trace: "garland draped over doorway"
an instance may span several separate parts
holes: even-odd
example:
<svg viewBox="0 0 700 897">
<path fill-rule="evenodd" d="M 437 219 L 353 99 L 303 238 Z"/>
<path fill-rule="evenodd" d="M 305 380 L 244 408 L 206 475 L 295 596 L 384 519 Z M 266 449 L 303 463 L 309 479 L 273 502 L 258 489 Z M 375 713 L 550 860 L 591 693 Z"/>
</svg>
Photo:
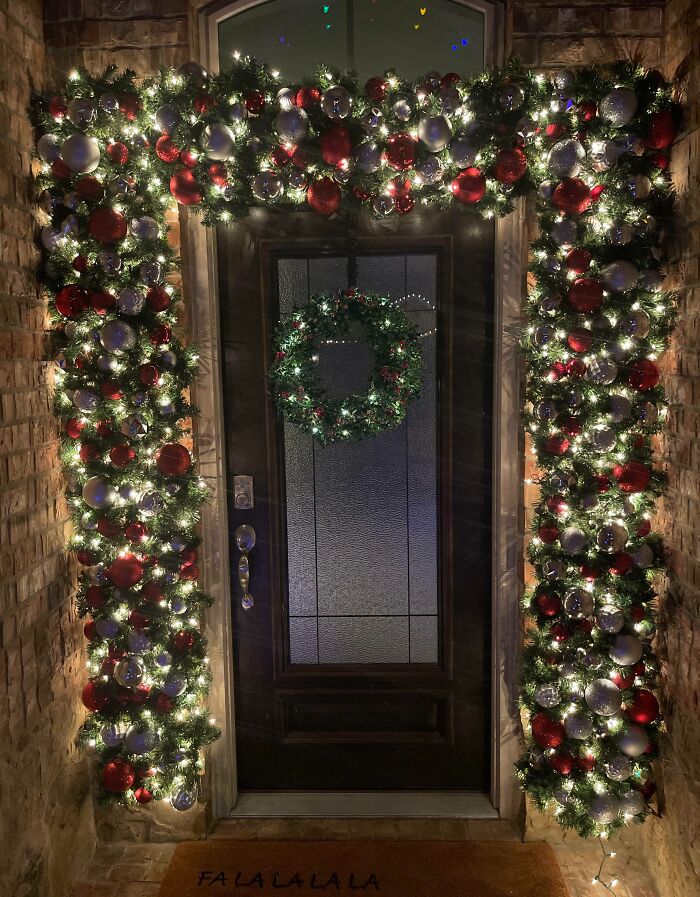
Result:
<svg viewBox="0 0 700 897">
<path fill-rule="evenodd" d="M 661 428 L 664 411 L 657 361 L 671 326 L 674 302 L 662 288 L 660 242 L 671 199 L 667 152 L 677 130 L 678 110 L 660 73 L 628 64 L 558 73 L 552 81 L 512 63 L 470 79 L 432 73 L 413 85 L 390 73 L 361 84 L 324 66 L 304 84 L 289 85 L 253 59 L 240 58 L 229 71 L 210 77 L 194 62 L 138 86 L 132 74 L 109 69 L 101 78 L 74 71 L 61 94 L 36 96 L 33 109 L 44 211 L 42 274 L 59 349 L 55 399 L 74 530 L 69 546 L 83 567 L 79 597 L 88 642 L 89 678 L 82 695 L 89 714 L 79 737 L 98 751 L 100 795 L 128 802 L 167 798 L 181 811 L 196 801 L 203 746 L 218 736 L 205 705 L 209 676 L 201 621 L 209 599 L 198 584 L 197 521 L 207 485 L 196 474 L 189 442 L 189 387 L 198 357 L 175 336 L 178 294 L 171 281 L 177 262 L 167 240 L 166 212 L 177 203 L 200 209 L 206 224 L 225 222 L 261 205 L 331 215 L 343 207 L 376 215 L 410 214 L 416 203 L 458 206 L 485 217 L 508 214 L 516 196 L 535 192 L 539 234 L 534 240 L 523 352 L 527 371 L 525 420 L 541 486 L 529 549 L 535 578 L 523 601 L 528 620 L 520 699 L 527 716 L 526 748 L 516 773 L 541 807 L 554 800 L 559 821 L 585 834 L 605 834 L 646 814 L 659 730 L 651 577 L 663 564 L 659 538 L 649 528 L 662 477 L 651 467 L 651 436 Z"/>
</svg>

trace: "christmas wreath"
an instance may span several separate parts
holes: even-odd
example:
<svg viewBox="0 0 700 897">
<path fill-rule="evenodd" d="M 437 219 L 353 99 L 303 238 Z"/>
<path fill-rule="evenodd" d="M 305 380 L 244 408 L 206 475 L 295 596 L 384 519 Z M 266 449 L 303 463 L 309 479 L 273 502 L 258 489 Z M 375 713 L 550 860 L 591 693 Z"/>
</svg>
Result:
<svg viewBox="0 0 700 897">
<path fill-rule="evenodd" d="M 274 344 L 275 358 L 269 373 L 271 395 L 278 408 L 287 419 L 315 437 L 322 445 L 345 440 L 358 440 L 378 434 L 401 423 L 405 416 L 408 403 L 421 390 L 422 364 L 417 332 L 404 313 L 391 299 L 375 294 L 348 290 L 312 296 L 309 303 L 282 322 L 276 331 Z M 367 341 L 375 353 L 375 362 L 367 390 L 337 400 L 329 398 L 317 375 L 316 368 L 319 347 L 325 341 L 347 335 L 351 322 L 356 322 L 363 328 Z"/>
</svg>

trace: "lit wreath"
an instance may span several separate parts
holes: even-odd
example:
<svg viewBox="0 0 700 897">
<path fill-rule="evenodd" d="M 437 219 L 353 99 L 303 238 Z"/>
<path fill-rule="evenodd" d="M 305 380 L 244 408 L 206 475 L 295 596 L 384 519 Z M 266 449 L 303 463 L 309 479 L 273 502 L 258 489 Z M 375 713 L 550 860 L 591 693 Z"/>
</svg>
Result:
<svg viewBox="0 0 700 897">
<path fill-rule="evenodd" d="M 419 393 L 422 380 L 422 359 L 417 332 L 402 310 L 390 299 L 376 294 L 349 290 L 312 296 L 307 305 L 297 310 L 278 326 L 274 341 L 275 357 L 269 373 L 271 397 L 285 418 L 316 438 L 323 445 L 343 440 L 354 441 L 376 435 L 401 423 L 405 417 L 408 402 Z M 351 322 L 359 322 L 375 355 L 375 363 L 367 390 L 338 400 L 330 399 L 318 380 L 315 359 L 320 343 L 346 335 Z"/>
</svg>

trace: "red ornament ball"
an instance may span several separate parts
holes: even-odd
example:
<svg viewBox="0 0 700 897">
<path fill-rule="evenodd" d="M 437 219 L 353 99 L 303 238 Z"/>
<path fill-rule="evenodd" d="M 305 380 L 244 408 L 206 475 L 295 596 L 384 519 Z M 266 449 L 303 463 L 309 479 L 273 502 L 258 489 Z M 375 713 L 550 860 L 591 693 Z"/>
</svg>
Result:
<svg viewBox="0 0 700 897">
<path fill-rule="evenodd" d="M 157 367 L 152 364 L 148 363 L 140 366 L 138 372 L 139 380 L 143 385 L 151 387 L 157 384 L 159 377 L 159 372 Z"/>
<path fill-rule="evenodd" d="M 568 776 L 573 771 L 575 763 L 574 757 L 570 754 L 565 752 L 561 752 L 550 757 L 548 761 L 551 768 L 562 775 Z"/>
<path fill-rule="evenodd" d="M 196 112 L 201 115 L 206 113 L 215 106 L 218 104 L 214 96 L 205 92 L 195 97 L 193 104 L 193 106 Z"/>
<path fill-rule="evenodd" d="M 409 134 L 404 132 L 400 132 L 389 136 L 386 142 L 386 148 L 385 153 L 388 164 L 393 168 L 397 170 L 406 170 L 412 167 L 415 163 L 417 144 L 416 140 Z"/>
<path fill-rule="evenodd" d="M 180 152 L 179 157 L 180 162 L 187 168 L 194 168 L 199 158 L 197 152 L 190 148 L 185 148 Z"/>
<path fill-rule="evenodd" d="M 277 146 L 271 151 L 270 156 L 271 162 L 277 167 L 283 167 L 289 164 L 291 160 L 291 153 L 284 146 Z"/>
<path fill-rule="evenodd" d="M 546 126 L 545 131 L 546 136 L 548 139 L 553 141 L 558 140 L 566 134 L 567 130 L 566 126 L 560 123 L 551 123 Z"/>
<path fill-rule="evenodd" d="M 118 524 L 107 517 L 103 517 L 98 520 L 97 525 L 97 529 L 100 534 L 107 538 L 113 538 L 121 534 L 121 529 Z"/>
<path fill-rule="evenodd" d="M 583 756 L 576 759 L 576 763 L 577 767 L 587 772 L 591 771 L 595 767 L 596 763 L 596 758 L 591 754 L 587 754 Z"/>
<path fill-rule="evenodd" d="M 81 550 L 76 553 L 76 558 L 79 563 L 84 566 L 90 566 L 94 563 L 94 559 L 92 553 L 86 550 Z"/>
<path fill-rule="evenodd" d="M 321 95 L 320 91 L 316 88 L 312 87 L 303 87 L 298 90 L 296 97 L 296 105 L 302 109 L 307 110 L 316 106 L 320 103 Z"/>
<path fill-rule="evenodd" d="M 619 689 L 628 689 L 633 686 L 636 677 L 633 670 L 626 669 L 624 670 L 616 670 L 610 673 L 610 679 Z"/>
<path fill-rule="evenodd" d="M 169 184 L 170 191 L 172 195 L 178 203 L 186 206 L 198 204 L 202 201 L 201 189 L 194 176 L 190 170 L 184 169 L 175 173 L 171 178 Z"/>
<path fill-rule="evenodd" d="M 549 593 L 541 593 L 537 597 L 535 602 L 538 612 L 547 617 L 553 617 L 557 615 L 561 609 L 561 600 L 558 595 Z"/>
<path fill-rule="evenodd" d="M 119 94 L 118 97 L 119 109 L 123 116 L 132 122 L 136 117 L 141 108 L 141 102 L 137 96 L 130 94 Z"/>
<path fill-rule="evenodd" d="M 562 744 L 565 736 L 565 731 L 562 723 L 554 720 L 544 713 L 538 713 L 532 719 L 531 724 L 533 739 L 540 747 L 547 749 L 553 749 Z"/>
<path fill-rule="evenodd" d="M 322 157 L 327 164 L 335 166 L 339 166 L 346 163 L 352 151 L 352 144 L 349 131 L 344 126 L 336 126 L 328 129 L 321 134 L 319 140 Z"/>
<path fill-rule="evenodd" d="M 109 245 L 113 244 L 124 238 L 127 233 L 127 221 L 124 215 L 109 207 L 98 207 L 90 215 L 88 227 L 90 236 L 102 244 Z"/>
<path fill-rule="evenodd" d="M 568 449 L 570 445 L 569 441 L 565 436 L 558 434 L 553 434 L 546 438 L 544 444 L 544 448 L 547 453 L 560 456 L 564 454 Z"/>
<path fill-rule="evenodd" d="M 384 99 L 386 95 L 388 84 L 384 78 L 378 77 L 371 77 L 366 82 L 364 86 L 365 95 L 374 103 L 381 103 Z"/>
<path fill-rule="evenodd" d="M 568 300 L 575 310 L 581 313 L 589 314 L 595 311 L 602 305 L 603 299 L 603 287 L 600 282 L 589 278 L 577 278 L 568 290 Z"/>
<path fill-rule="evenodd" d="M 94 291 L 89 293 L 89 302 L 91 306 L 97 313 L 102 315 L 106 314 L 108 310 L 114 306 L 116 302 L 116 297 L 110 293 L 102 291 Z"/>
<path fill-rule="evenodd" d="M 582 101 L 577 108 L 577 114 L 580 122 L 589 122 L 597 115 L 597 107 L 595 102 L 591 101 Z"/>
<path fill-rule="evenodd" d="M 102 770 L 101 781 L 102 787 L 111 792 L 118 793 L 123 793 L 129 790 L 134 783 L 135 777 L 134 767 L 129 763 L 121 758 L 116 758 L 106 763 Z"/>
<path fill-rule="evenodd" d="M 589 582 L 593 582 L 599 578 L 599 572 L 596 568 L 586 565 L 581 565 L 579 569 L 579 575 L 585 580 Z"/>
<path fill-rule="evenodd" d="M 553 513 L 559 515 L 565 512 L 567 508 L 566 498 L 562 495 L 558 494 L 547 498 L 546 503 L 547 508 Z"/>
<path fill-rule="evenodd" d="M 442 77 L 440 81 L 440 86 L 441 88 L 453 86 L 461 81 L 461 78 L 459 74 L 453 72 L 449 72 Z"/>
<path fill-rule="evenodd" d="M 151 332 L 149 338 L 151 343 L 155 346 L 159 346 L 167 344 L 170 341 L 172 334 L 171 328 L 165 324 L 158 324 Z"/>
<path fill-rule="evenodd" d="M 311 208 L 319 214 L 330 215 L 337 211 L 341 202 L 341 191 L 339 185 L 332 179 L 328 177 L 324 177 L 310 184 L 307 193 L 307 201 Z"/>
<path fill-rule="evenodd" d="M 116 467 L 121 468 L 126 466 L 136 459 L 136 452 L 131 446 L 124 444 L 119 444 L 111 448 L 109 452 L 110 460 Z"/>
<path fill-rule="evenodd" d="M 84 705 L 88 710 L 95 712 L 102 710 L 108 703 L 109 699 L 107 694 L 93 681 L 89 681 L 84 687 L 81 694 L 81 698 Z"/>
<path fill-rule="evenodd" d="M 537 531 L 537 535 L 541 542 L 545 544 L 553 544 L 559 537 L 559 527 L 555 524 L 546 524 L 539 527 Z"/>
<path fill-rule="evenodd" d="M 395 205 L 394 207 L 397 213 L 403 215 L 408 214 L 415 207 L 415 200 L 410 196 L 400 196 L 395 201 Z"/>
<path fill-rule="evenodd" d="M 185 446 L 178 443 L 164 444 L 156 454 L 156 466 L 159 472 L 166 476 L 180 476 L 187 472 L 191 466 L 192 460 L 189 451 Z"/>
<path fill-rule="evenodd" d="M 620 552 L 614 556 L 609 569 L 613 575 L 623 575 L 629 571 L 633 567 L 634 561 L 631 555 L 625 552 Z"/>
<path fill-rule="evenodd" d="M 84 635 L 87 640 L 92 641 L 98 638 L 99 636 L 97 629 L 95 620 L 90 619 L 85 622 L 83 629 Z"/>
<path fill-rule="evenodd" d="M 157 312 L 165 311 L 170 305 L 171 299 L 167 291 L 163 287 L 155 286 L 149 289 L 146 295 L 146 300 L 151 307 Z"/>
<path fill-rule="evenodd" d="M 247 111 L 253 115 L 259 115 L 263 110 L 266 104 L 264 95 L 259 91 L 253 91 L 244 98 L 244 104 Z"/>
<path fill-rule="evenodd" d="M 141 596 L 147 601 L 151 603 L 158 604 L 164 600 L 164 593 L 160 584 L 154 581 L 151 581 L 144 584 L 141 590 Z"/>
<path fill-rule="evenodd" d="M 121 398 L 122 394 L 121 389 L 117 381 L 110 378 L 100 383 L 100 391 L 104 397 L 110 400 L 117 400 Z"/>
<path fill-rule="evenodd" d="M 61 119 L 66 114 L 68 107 L 64 98 L 59 96 L 54 96 L 49 99 L 48 108 L 50 114 L 56 119 Z"/>
<path fill-rule="evenodd" d="M 199 567 L 195 564 L 191 563 L 182 566 L 180 574 L 181 579 L 190 581 L 198 579 L 199 575 Z"/>
<path fill-rule="evenodd" d="M 79 179 L 76 185 L 76 192 L 81 198 L 91 200 L 97 202 L 101 201 L 104 196 L 104 186 L 97 178 L 90 176 L 86 176 Z"/>
<path fill-rule="evenodd" d="M 524 153 L 518 146 L 512 149 L 504 149 L 499 152 L 496 158 L 494 171 L 496 179 L 502 183 L 507 184 L 512 184 L 518 181 L 525 173 L 527 169 L 527 160 Z"/>
<path fill-rule="evenodd" d="M 56 295 L 54 302 L 57 311 L 65 317 L 73 318 L 79 316 L 86 307 L 88 303 L 88 296 L 85 291 L 75 286 L 65 286 L 60 289 Z"/>
<path fill-rule="evenodd" d="M 90 607 L 94 608 L 98 608 L 103 606 L 106 600 L 103 589 L 99 586 L 93 585 L 88 587 L 85 594 L 85 598 Z"/>
<path fill-rule="evenodd" d="M 134 796 L 136 800 L 139 804 L 144 805 L 152 801 L 153 800 L 153 796 L 152 791 L 142 786 L 134 790 Z"/>
<path fill-rule="evenodd" d="M 130 588 L 140 581 L 144 573 L 143 563 L 133 555 L 127 553 L 115 559 L 106 570 L 106 575 L 112 584 L 120 588 Z"/>
<path fill-rule="evenodd" d="M 121 165 L 125 165 L 129 158 L 129 152 L 127 146 L 120 142 L 116 142 L 108 145 L 106 152 L 112 162 Z"/>
<path fill-rule="evenodd" d="M 651 522 L 649 519 L 645 519 L 636 527 L 636 534 L 639 538 L 643 538 L 647 536 L 651 531 Z"/>
<path fill-rule="evenodd" d="M 477 203 L 484 197 L 486 189 L 486 179 L 480 170 L 472 167 L 465 170 L 458 175 L 452 182 L 450 186 L 450 190 L 457 201 L 463 204 L 473 204 Z"/>
<path fill-rule="evenodd" d="M 176 649 L 182 652 L 187 652 L 193 648 L 196 640 L 195 634 L 191 631 L 187 630 L 179 630 L 175 636 L 173 642 Z"/>
<path fill-rule="evenodd" d="M 570 214 L 579 214 L 585 211 L 589 208 L 591 201 L 590 189 L 585 182 L 577 178 L 564 178 L 556 187 L 552 196 L 552 204 L 562 212 Z"/>
<path fill-rule="evenodd" d="M 148 533 L 147 529 L 141 522 L 133 522 L 127 526 L 125 530 L 125 534 L 129 541 L 135 544 L 142 542 L 147 537 Z"/>
<path fill-rule="evenodd" d="M 641 462 L 635 460 L 631 460 L 622 465 L 616 465 L 613 469 L 613 474 L 618 483 L 619 488 L 623 491 L 630 494 L 635 493 L 642 492 L 648 488 L 651 477 L 651 471 L 649 467 Z"/>
<path fill-rule="evenodd" d="M 589 351 L 592 345 L 593 339 L 591 332 L 583 328 L 578 328 L 571 331 L 567 337 L 567 343 L 571 350 L 577 353 L 585 353 Z"/>
<path fill-rule="evenodd" d="M 57 159 L 52 163 L 51 168 L 52 173 L 58 180 L 65 180 L 71 178 L 73 173 L 69 167 L 64 163 L 62 159 Z"/>
<path fill-rule="evenodd" d="M 83 443 L 80 448 L 79 453 L 80 459 L 85 462 L 95 462 L 100 456 L 100 451 L 98 447 L 91 443 Z"/>
<path fill-rule="evenodd" d="M 561 642 L 565 642 L 571 637 L 571 633 L 569 629 L 565 624 L 558 623 L 551 626 L 551 634 L 554 641 Z"/>
<path fill-rule="evenodd" d="M 209 178 L 213 184 L 222 187 L 227 185 L 228 181 L 227 171 L 224 165 L 220 163 L 213 163 L 208 167 L 207 171 Z"/>
<path fill-rule="evenodd" d="M 174 707 L 174 700 L 169 696 L 162 692 L 159 692 L 156 697 L 153 706 L 155 711 L 160 714 L 170 713 Z"/>
<path fill-rule="evenodd" d="M 659 714 L 659 704 L 655 695 L 651 692 L 645 689 L 639 689 L 635 691 L 632 703 L 625 708 L 625 713 L 630 720 L 641 725 L 649 724 L 658 718 Z"/>
<path fill-rule="evenodd" d="M 583 274 L 589 267 L 592 259 L 592 255 L 589 251 L 582 249 L 572 248 L 567 254 L 565 262 L 567 267 L 570 270 L 578 274 Z"/>
<path fill-rule="evenodd" d="M 74 418 L 66 420 L 65 431 L 68 436 L 73 439 L 78 439 L 85 425 L 80 421 Z"/>
<path fill-rule="evenodd" d="M 677 128 L 672 113 L 666 110 L 662 110 L 651 114 L 649 121 L 648 130 L 645 139 L 646 146 L 652 149 L 665 149 L 672 144 L 677 134 Z"/>
<path fill-rule="evenodd" d="M 631 366 L 628 379 L 630 384 L 636 389 L 640 391 L 646 391 L 652 389 L 658 384 L 660 377 L 658 366 L 648 359 L 640 359 Z"/>
</svg>

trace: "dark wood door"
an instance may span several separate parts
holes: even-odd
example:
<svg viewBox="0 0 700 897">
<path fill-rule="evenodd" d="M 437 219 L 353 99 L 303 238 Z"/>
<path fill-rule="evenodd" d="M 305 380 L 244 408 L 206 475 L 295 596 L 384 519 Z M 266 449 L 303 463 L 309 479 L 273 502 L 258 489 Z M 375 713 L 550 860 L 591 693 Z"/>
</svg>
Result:
<svg viewBox="0 0 700 897">
<path fill-rule="evenodd" d="M 323 220 L 307 212 L 286 215 L 260 212 L 218 233 L 234 631 L 235 709 L 239 787 L 243 789 L 488 789 L 490 725 L 490 649 L 492 450 L 493 226 L 458 214 L 416 210 L 406 219 L 388 222 L 368 218 Z M 323 448 L 282 422 L 268 397 L 266 377 L 272 354 L 272 332 L 280 316 L 325 287 L 347 287 L 349 278 L 361 288 L 404 301 L 426 340 L 424 392 L 401 429 L 351 446 Z M 351 369 L 362 353 L 362 345 L 325 346 L 322 367 L 338 389 L 357 389 Z M 234 532 L 242 522 L 254 526 L 258 540 L 250 556 L 251 610 L 241 608 Z M 254 508 L 235 507 L 233 476 L 254 477 Z"/>
</svg>

